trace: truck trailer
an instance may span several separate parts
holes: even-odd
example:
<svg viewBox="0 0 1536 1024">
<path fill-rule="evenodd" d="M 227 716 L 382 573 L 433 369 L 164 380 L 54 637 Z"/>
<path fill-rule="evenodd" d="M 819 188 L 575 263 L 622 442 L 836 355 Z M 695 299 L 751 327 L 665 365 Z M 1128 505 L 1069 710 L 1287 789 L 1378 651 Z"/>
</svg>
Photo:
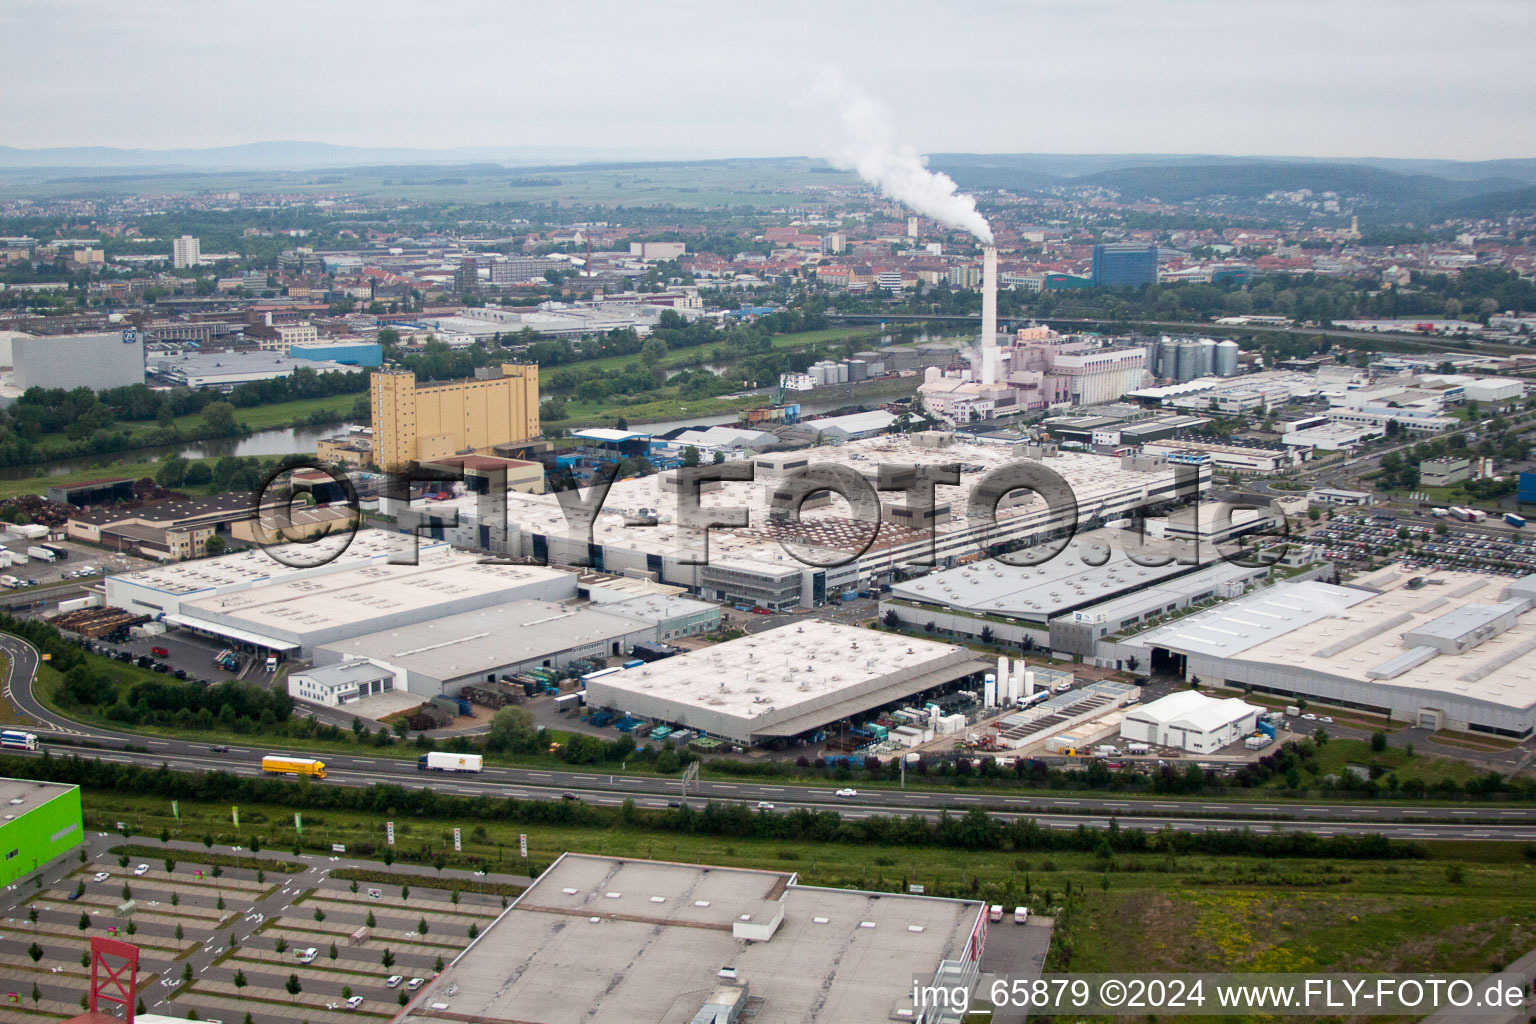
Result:
<svg viewBox="0 0 1536 1024">
<path fill-rule="evenodd" d="M 417 766 L 420 771 L 428 770 L 477 773 L 483 771 L 483 756 L 478 754 L 460 754 L 445 752 L 430 752 L 419 757 Z"/>
<path fill-rule="evenodd" d="M 36 558 L 51 563 L 57 561 L 57 554 L 50 548 L 38 545 L 27 547 L 27 555 L 31 558 Z"/>
</svg>

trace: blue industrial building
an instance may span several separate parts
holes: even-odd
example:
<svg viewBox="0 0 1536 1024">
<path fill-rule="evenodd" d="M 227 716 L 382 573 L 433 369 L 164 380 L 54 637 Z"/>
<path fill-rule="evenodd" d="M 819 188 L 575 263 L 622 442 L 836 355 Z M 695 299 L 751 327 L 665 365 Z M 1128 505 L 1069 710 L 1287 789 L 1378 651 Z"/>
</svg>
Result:
<svg viewBox="0 0 1536 1024">
<path fill-rule="evenodd" d="M 296 343 L 290 346 L 289 353 L 291 358 L 315 361 L 328 360 L 344 364 L 365 367 L 379 367 L 382 363 L 382 347 L 380 343 L 360 340 L 332 340 L 326 341 Z"/>
<path fill-rule="evenodd" d="M 1156 283 L 1158 278 L 1158 250 L 1156 246 L 1121 243 L 1095 245 L 1093 250 L 1092 277 L 1094 285 L 1112 287 L 1126 286 L 1133 287 Z"/>
<path fill-rule="evenodd" d="M 1517 500 L 1522 503 L 1536 503 L 1536 472 L 1521 472 L 1518 477 Z"/>
</svg>

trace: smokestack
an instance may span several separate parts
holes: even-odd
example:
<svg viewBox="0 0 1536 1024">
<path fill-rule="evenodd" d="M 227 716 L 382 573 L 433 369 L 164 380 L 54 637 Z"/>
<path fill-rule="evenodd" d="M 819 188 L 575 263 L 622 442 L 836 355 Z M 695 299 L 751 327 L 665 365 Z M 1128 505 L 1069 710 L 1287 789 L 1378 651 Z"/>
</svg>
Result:
<svg viewBox="0 0 1536 1024">
<path fill-rule="evenodd" d="M 989 385 L 997 383 L 998 371 L 998 354 L 996 344 L 997 322 L 997 252 L 995 247 L 989 245 L 984 248 L 982 325 L 981 330 L 981 383 Z"/>
</svg>

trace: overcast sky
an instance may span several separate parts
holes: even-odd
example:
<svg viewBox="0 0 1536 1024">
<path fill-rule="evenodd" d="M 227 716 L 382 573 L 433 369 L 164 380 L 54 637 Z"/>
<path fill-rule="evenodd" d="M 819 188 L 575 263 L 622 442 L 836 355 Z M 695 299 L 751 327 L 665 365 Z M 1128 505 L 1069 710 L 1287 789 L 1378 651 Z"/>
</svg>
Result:
<svg viewBox="0 0 1536 1024">
<path fill-rule="evenodd" d="M 549 146 L 688 156 L 828 154 L 836 145 L 837 117 L 815 93 L 828 67 L 890 106 L 898 134 L 923 152 L 1191 153 L 1482 158 L 1536 156 L 1536 4 L 1525 0 L 1269 0 L 1018 0 L 707 3 L 334 0 L 263 0 L 252 3 L 7 0 L 0 7 L 0 146 L 33 147 L 97 145 L 164 148 L 285 140 L 431 148 Z"/>
</svg>

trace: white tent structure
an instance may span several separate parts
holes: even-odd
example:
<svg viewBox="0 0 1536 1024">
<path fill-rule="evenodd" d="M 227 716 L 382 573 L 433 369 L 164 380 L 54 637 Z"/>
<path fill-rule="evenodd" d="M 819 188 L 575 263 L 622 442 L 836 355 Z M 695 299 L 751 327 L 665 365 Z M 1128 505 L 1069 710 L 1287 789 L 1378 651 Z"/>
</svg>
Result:
<svg viewBox="0 0 1536 1024">
<path fill-rule="evenodd" d="M 1264 709 L 1235 698 L 1220 699 L 1207 696 L 1194 690 L 1176 692 L 1145 705 L 1125 711 L 1121 726 L 1120 737 L 1132 741 L 1182 749 L 1194 753 L 1211 753 L 1238 741 L 1256 729 L 1258 716 Z"/>
</svg>

